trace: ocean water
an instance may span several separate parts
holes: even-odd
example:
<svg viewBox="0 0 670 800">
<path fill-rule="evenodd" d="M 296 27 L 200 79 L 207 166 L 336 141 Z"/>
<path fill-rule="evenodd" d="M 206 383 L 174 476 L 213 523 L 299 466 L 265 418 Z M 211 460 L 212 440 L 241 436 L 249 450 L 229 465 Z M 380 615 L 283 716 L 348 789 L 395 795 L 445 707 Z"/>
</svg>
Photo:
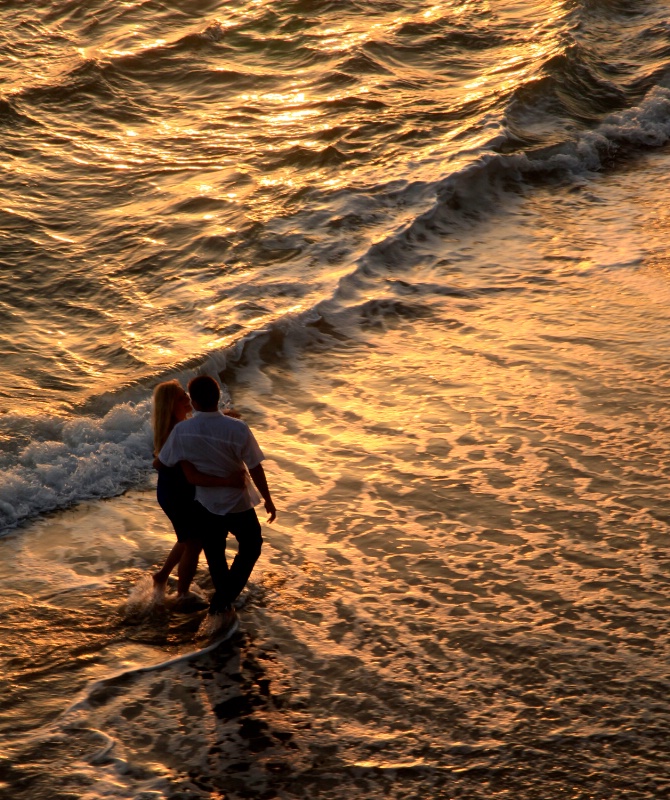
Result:
<svg viewBox="0 0 670 800">
<path fill-rule="evenodd" d="M 453 0 L 428 4 L 358 0 L 141 1 L 4 0 L 0 9 L 0 128 L 3 194 L 0 206 L 0 655 L 0 796 L 20 800 L 156 800 L 342 798 L 653 800 L 670 795 L 670 706 L 668 594 L 670 419 L 670 210 L 670 30 L 666 2 Z M 241 629 L 229 642 L 204 650 L 195 639 L 201 616 L 147 608 L 142 588 L 175 539 L 154 498 L 149 413 L 153 385 L 202 372 L 219 375 L 226 399 L 251 425 L 267 456 L 266 469 L 278 509 L 240 611 Z M 204 593 L 211 587 L 203 564 L 195 580 Z"/>
</svg>

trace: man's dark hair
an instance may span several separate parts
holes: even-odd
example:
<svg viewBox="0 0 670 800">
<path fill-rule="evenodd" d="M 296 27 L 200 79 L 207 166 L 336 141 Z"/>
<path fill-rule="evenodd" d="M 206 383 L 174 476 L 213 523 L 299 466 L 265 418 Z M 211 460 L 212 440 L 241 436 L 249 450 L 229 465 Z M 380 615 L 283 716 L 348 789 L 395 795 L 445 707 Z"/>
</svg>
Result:
<svg viewBox="0 0 670 800">
<path fill-rule="evenodd" d="M 188 391 L 192 401 L 204 410 L 215 410 L 218 406 L 220 395 L 220 389 L 218 384 L 215 379 L 207 375 L 201 375 L 190 380 L 188 384 Z"/>
</svg>

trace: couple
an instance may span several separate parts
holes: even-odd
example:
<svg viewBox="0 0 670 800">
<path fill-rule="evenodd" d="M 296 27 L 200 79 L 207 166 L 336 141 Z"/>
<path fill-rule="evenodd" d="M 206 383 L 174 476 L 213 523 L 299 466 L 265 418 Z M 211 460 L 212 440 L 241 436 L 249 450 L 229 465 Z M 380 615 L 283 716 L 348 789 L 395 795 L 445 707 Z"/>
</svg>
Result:
<svg viewBox="0 0 670 800">
<path fill-rule="evenodd" d="M 160 384 L 154 390 L 154 413 L 153 417 L 155 461 L 159 474 L 157 486 L 158 501 L 173 525 L 178 539 L 162 568 L 153 576 L 156 588 L 164 588 L 171 570 L 178 564 L 178 602 L 189 597 L 188 590 L 196 571 L 200 550 L 204 549 L 215 591 L 210 603 L 208 628 L 228 629 L 237 623 L 233 603 L 242 591 L 261 552 L 262 541 L 261 530 L 254 507 L 262 498 L 271 523 L 277 515 L 261 462 L 264 456 L 246 423 L 218 410 L 220 391 L 218 383 L 211 377 L 204 375 L 190 380 L 187 394 L 176 380 Z M 238 540 L 238 553 L 229 569 L 226 558 L 226 539 L 229 532 Z M 245 466 L 256 488 L 249 482 Z M 191 407 L 197 412 L 190 418 Z"/>
</svg>

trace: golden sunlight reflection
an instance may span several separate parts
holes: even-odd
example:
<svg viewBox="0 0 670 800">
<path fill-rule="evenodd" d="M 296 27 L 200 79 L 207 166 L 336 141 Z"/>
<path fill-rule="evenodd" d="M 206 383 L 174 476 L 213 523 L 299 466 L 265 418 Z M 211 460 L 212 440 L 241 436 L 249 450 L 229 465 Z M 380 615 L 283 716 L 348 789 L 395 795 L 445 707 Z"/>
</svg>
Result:
<svg viewBox="0 0 670 800">
<path fill-rule="evenodd" d="M 428 9 L 423 12 L 423 16 L 429 19 L 434 16 L 442 16 L 444 12 L 445 8 L 444 4 L 437 4 Z"/>
<path fill-rule="evenodd" d="M 6 3 L 17 54 L 0 72 L 17 91 L 1 109 L 7 129 L 4 241 L 14 263 L 4 276 L 6 383 L 0 392 L 2 459 L 7 485 L 0 496 L 0 518 L 13 526 L 0 559 L 5 652 L 11 655 L 3 702 L 12 764 L 0 757 L 0 788 L 18 778 L 19 800 L 86 792 L 137 798 L 182 793 L 219 800 L 236 791 L 260 798 L 283 792 L 287 800 L 400 797 L 547 797 L 596 784 L 593 797 L 616 797 L 619 772 L 630 786 L 661 787 L 653 768 L 660 724 L 643 724 L 664 700 L 659 654 L 668 634 L 662 567 L 668 540 L 667 510 L 670 266 L 666 183 L 670 156 L 643 144 L 664 107 L 663 85 L 588 134 L 566 104 L 552 103 L 564 68 L 599 79 L 611 66 L 622 92 L 634 91 L 640 53 L 661 58 L 646 39 L 623 64 L 621 26 L 641 34 L 647 14 L 624 20 L 614 2 L 430 0 L 424 3 L 309 3 L 134 0 L 42 3 Z M 220 378 L 224 395 L 257 434 L 279 510 L 240 604 L 240 630 L 224 644 L 197 634 L 208 613 L 178 614 L 176 575 L 159 595 L 152 575 L 174 545 L 174 530 L 157 501 L 151 437 L 152 387 L 169 376 L 183 384 L 200 371 Z M 591 173 L 585 167 L 607 138 L 627 141 L 635 156 Z M 570 136 L 580 157 L 555 163 L 555 147 L 524 149 L 523 140 Z M 209 596 L 214 589 L 203 557 L 192 588 Z M 49 44 L 45 58 L 31 56 L 34 38 Z"/>
<path fill-rule="evenodd" d="M 258 182 L 259 186 L 264 187 L 293 186 L 297 185 L 297 182 L 288 171 L 286 171 L 277 177 L 262 176 Z"/>
<path fill-rule="evenodd" d="M 359 20 L 345 20 L 340 25 L 324 28 L 317 32 L 320 37 L 320 48 L 327 52 L 334 52 L 354 50 L 366 42 L 389 37 L 404 24 L 413 19 L 408 15 L 380 19 L 362 27 Z"/>
<path fill-rule="evenodd" d="M 381 178 L 369 158 L 358 158 L 357 132 L 366 125 L 356 104 L 335 117 L 328 105 L 367 95 L 376 100 L 390 75 L 381 73 L 358 78 L 357 83 L 321 94 L 300 74 L 291 77 L 282 88 L 264 92 L 247 91 L 223 96 L 217 105 L 217 118 L 227 122 L 213 127 L 211 103 L 194 102 L 178 114 L 162 113 L 147 126 L 121 125 L 97 130 L 95 137 L 77 128 L 69 129 L 45 121 L 61 143 L 62 157 L 79 164 L 102 166 L 127 174 L 136 166 L 161 164 L 160 178 L 155 179 L 160 194 L 140 202 L 130 197 L 119 214 L 175 212 L 160 206 L 168 193 L 177 202 L 185 198 L 209 196 L 243 206 L 247 218 L 261 222 L 282 214 L 283 191 L 299 192 L 303 187 L 320 186 L 333 191 L 348 184 L 364 186 Z M 467 85 L 467 93 L 452 97 L 446 80 L 436 88 L 435 103 L 440 97 L 457 111 L 468 103 L 481 100 L 495 85 L 500 92 L 510 91 L 521 81 L 532 79 L 533 63 L 545 61 L 561 44 L 549 35 L 543 23 L 537 23 L 521 43 L 494 48 L 494 52 L 476 56 L 482 59 L 478 77 Z M 455 12 L 440 2 L 405 16 L 381 12 L 368 21 L 347 19 L 312 30 L 326 49 L 345 50 L 371 42 L 390 41 L 406 23 L 452 18 Z M 422 148 L 422 164 L 415 164 L 416 154 L 410 147 L 398 146 L 395 156 L 399 173 L 410 170 L 421 179 L 416 167 L 431 173 L 446 161 L 453 170 L 461 165 L 451 163 L 454 138 L 459 137 L 458 150 L 467 161 L 467 151 L 484 145 L 496 131 L 472 126 L 468 120 L 456 120 L 433 145 Z M 177 211 L 210 226 L 212 235 L 233 229 L 234 209 L 222 206 L 203 212 Z M 352 132 L 351 145 L 355 154 L 345 169 L 334 169 L 332 161 L 342 156 L 333 150 L 331 159 L 329 131 L 345 126 Z M 118 52 L 136 51 L 137 46 L 157 46 L 166 41 L 132 26 L 123 33 L 129 41 L 115 44 Z M 390 66 L 397 77 L 412 80 L 422 71 L 418 65 L 395 63 Z M 271 169 L 258 168 L 258 141 L 263 142 L 261 156 L 278 163 Z M 235 107 L 253 106 L 253 113 L 228 120 Z M 239 13 L 254 15 L 264 4 L 257 4 Z M 401 93 L 396 97 L 399 107 L 412 101 Z M 551 16 L 561 13 L 556 2 L 546 12 Z M 192 183 L 187 172 L 200 173 L 200 180 Z M 229 69 L 231 65 L 218 63 L 212 69 Z M 303 158 L 300 149 L 313 153 L 313 158 Z M 378 119 L 391 112 L 382 110 L 375 114 Z M 179 181 L 171 182 L 170 173 L 179 174 Z M 239 188 L 240 175 L 245 188 Z M 227 173 L 235 174 L 228 182 Z M 210 172 L 203 181 L 203 171 Z"/>
<path fill-rule="evenodd" d="M 240 231 L 240 220 L 268 222 L 285 216 L 287 196 L 299 198 L 304 189 L 315 187 L 333 192 L 344 186 L 363 189 L 390 177 L 379 173 L 374 157 L 374 140 L 368 147 L 366 129 L 370 121 L 366 103 L 382 97 L 390 80 L 413 81 L 424 74 L 421 63 L 394 63 L 384 46 L 403 37 L 406 23 L 431 24 L 443 18 L 450 26 L 468 3 L 454 8 L 435 2 L 404 15 L 381 9 L 369 17 L 325 22 L 310 30 L 325 52 L 354 52 L 373 44 L 379 59 L 389 58 L 388 70 L 358 76 L 346 85 L 313 82 L 310 71 L 296 72 L 267 85 L 268 91 L 239 90 L 232 84 L 215 100 L 196 86 L 192 100 L 173 109 L 161 109 L 141 122 L 114 121 L 92 130 L 48 117 L 42 120 L 48 135 L 39 146 L 47 157 L 27 161 L 27 180 L 48 173 L 56 159 L 121 173 L 123 182 L 135 167 L 146 172 L 152 192 L 128 192 L 121 203 L 96 211 L 115 227 L 125 218 L 154 219 L 157 233 L 137 238 L 146 252 L 174 247 L 174 222 L 198 226 L 193 250 L 196 260 L 205 252 L 214 265 L 211 271 L 174 276 L 164 290 L 141 291 L 141 281 L 123 283 L 112 266 L 108 280 L 119 302 L 117 323 L 124 332 L 122 346 L 129 356 L 152 367 L 229 343 L 253 325 L 264 325 L 285 313 L 296 313 L 310 303 L 279 300 L 238 305 L 223 293 L 221 303 L 212 303 L 214 288 L 225 294 L 228 286 L 227 267 L 220 262 Z M 492 47 L 490 52 L 476 53 L 478 77 L 467 85 L 468 95 L 451 97 L 450 82 L 441 77 L 429 98 L 432 104 L 449 103 L 456 109 L 489 93 L 493 84 L 502 92 L 532 78 L 533 64 L 548 59 L 560 44 L 550 30 L 564 11 L 559 3 L 543 4 L 549 22 L 536 23 L 520 43 Z M 470 119 L 457 113 L 439 137 L 421 147 L 421 163 L 416 164 L 416 149 L 399 143 L 393 157 L 398 173 L 421 179 L 448 165 L 450 172 L 467 165 L 472 149 L 484 148 L 497 131 L 488 126 L 473 126 Z M 121 28 L 107 50 L 80 50 L 78 58 L 107 58 L 137 54 L 143 49 L 164 47 L 166 39 L 139 24 Z M 400 229 L 417 209 L 399 209 L 392 223 L 384 222 L 364 232 L 356 258 L 366 245 Z M 316 295 L 351 269 L 351 261 L 334 263 Z M 219 27 L 267 10 L 265 2 L 248 4 Z M 80 241 L 62 230 L 48 233 L 52 240 L 75 247 Z M 396 107 L 411 107 L 414 99 L 403 88 L 395 95 Z M 396 120 L 392 109 L 374 111 L 375 121 Z M 231 287 L 244 280 L 244 265 L 237 265 Z M 211 70 L 230 70 L 231 64 L 212 58 Z M 412 121 L 400 132 L 412 141 Z M 207 308 L 194 326 L 194 308 Z M 343 142 L 339 141 L 339 127 L 351 134 Z M 164 320 L 178 318 L 184 322 L 167 324 Z M 169 39 L 179 41 L 178 30 Z"/>
<path fill-rule="evenodd" d="M 277 127 L 278 126 L 302 121 L 319 115 L 318 110 L 306 108 L 308 109 L 299 109 L 292 111 L 286 111 L 268 115 L 268 120 L 271 126 Z"/>
<path fill-rule="evenodd" d="M 495 86 L 499 94 L 510 92 L 519 85 L 528 82 L 536 72 L 538 63 L 543 63 L 551 57 L 561 52 L 562 42 L 560 36 L 544 41 L 540 39 L 532 43 L 525 43 L 510 45 L 502 49 L 496 62 L 486 69 L 474 80 L 464 84 L 464 88 L 469 90 L 462 100 L 463 104 L 479 101 L 491 91 L 491 87 Z"/>
</svg>

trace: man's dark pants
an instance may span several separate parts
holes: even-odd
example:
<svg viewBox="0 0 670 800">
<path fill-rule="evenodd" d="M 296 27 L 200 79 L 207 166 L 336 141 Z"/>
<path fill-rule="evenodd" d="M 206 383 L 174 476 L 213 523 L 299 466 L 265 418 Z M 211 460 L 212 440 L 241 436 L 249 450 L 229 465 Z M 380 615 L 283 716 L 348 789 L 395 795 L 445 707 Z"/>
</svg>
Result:
<svg viewBox="0 0 670 800">
<path fill-rule="evenodd" d="M 196 502 L 196 523 L 194 527 L 202 541 L 215 591 L 210 603 L 209 613 L 214 613 L 230 608 L 245 586 L 254 566 L 260 555 L 263 540 L 259 521 L 253 508 L 243 512 L 220 515 L 212 513 Z M 238 552 L 229 569 L 226 557 L 226 541 L 228 533 L 233 533 L 238 543 Z"/>
</svg>

